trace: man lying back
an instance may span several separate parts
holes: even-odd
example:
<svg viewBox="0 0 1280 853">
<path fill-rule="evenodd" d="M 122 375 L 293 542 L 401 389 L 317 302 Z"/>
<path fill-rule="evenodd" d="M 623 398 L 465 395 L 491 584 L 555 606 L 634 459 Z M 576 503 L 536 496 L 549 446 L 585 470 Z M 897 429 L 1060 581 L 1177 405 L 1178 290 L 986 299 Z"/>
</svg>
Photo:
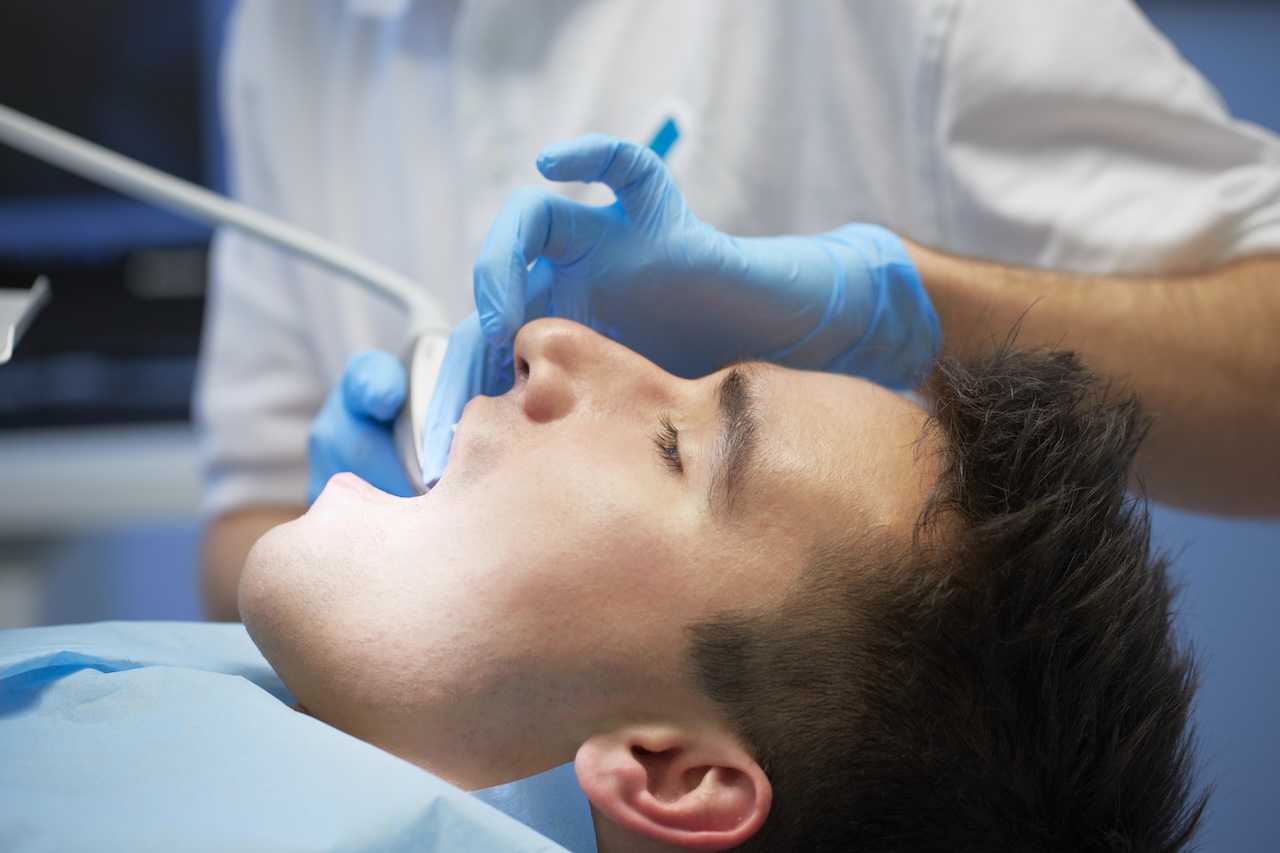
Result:
<svg viewBox="0 0 1280 853">
<path fill-rule="evenodd" d="M 1150 555 L 1146 514 L 1125 492 L 1143 421 L 1133 400 L 1115 399 L 1068 354 L 1005 350 L 981 364 L 940 363 L 927 384 L 933 413 L 869 383 L 843 376 L 740 363 L 695 381 L 672 377 L 630 351 L 566 320 L 540 320 L 525 326 L 515 341 L 516 383 L 506 396 L 472 400 L 460 421 L 446 474 L 426 497 L 391 498 L 347 474 L 335 477 L 305 517 L 269 532 L 251 553 L 240 588 L 240 609 L 252 638 L 308 713 L 470 790 L 497 785 L 571 761 L 592 808 L 600 850 L 1175 850 L 1190 842 L 1203 808 L 1188 727 L 1194 667 L 1173 632 L 1165 564 Z"/>
</svg>

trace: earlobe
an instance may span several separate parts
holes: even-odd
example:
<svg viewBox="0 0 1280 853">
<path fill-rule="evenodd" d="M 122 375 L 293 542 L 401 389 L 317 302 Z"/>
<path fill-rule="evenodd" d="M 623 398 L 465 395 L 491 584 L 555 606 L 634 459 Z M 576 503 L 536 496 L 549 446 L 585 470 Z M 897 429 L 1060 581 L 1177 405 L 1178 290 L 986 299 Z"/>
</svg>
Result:
<svg viewBox="0 0 1280 853">
<path fill-rule="evenodd" d="M 694 734 L 656 727 L 635 727 L 592 737 L 579 748 L 575 766 L 580 786 L 597 811 L 614 824 L 632 834 L 678 848 L 710 851 L 723 850 L 741 844 L 759 831 L 770 809 L 772 794 L 770 783 L 757 762 L 734 737 L 720 731 Z"/>
</svg>

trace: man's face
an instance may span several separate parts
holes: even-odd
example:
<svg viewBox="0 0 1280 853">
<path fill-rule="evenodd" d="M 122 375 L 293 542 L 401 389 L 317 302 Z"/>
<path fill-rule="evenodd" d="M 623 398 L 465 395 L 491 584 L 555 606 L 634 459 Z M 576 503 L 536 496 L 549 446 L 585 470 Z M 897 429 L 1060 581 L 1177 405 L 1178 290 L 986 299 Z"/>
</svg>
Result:
<svg viewBox="0 0 1280 853">
<path fill-rule="evenodd" d="M 753 364 L 732 367 L 695 381 L 675 378 L 628 350 L 568 321 L 541 320 L 524 327 L 515 340 L 517 383 L 503 397 L 473 399 L 460 421 L 445 475 L 428 495 L 407 500 L 383 494 L 350 475 L 337 475 L 305 516 L 266 535 L 250 554 L 241 585 L 241 610 L 251 634 L 290 689 L 312 714 L 468 788 L 496 784 L 571 760 L 578 745 L 603 725 L 711 720 L 718 712 L 688 683 L 688 626 L 721 612 L 764 610 L 779 602 L 817 546 L 857 538 L 907 540 L 932 476 L 917 443 L 925 417 L 920 408 L 872 384 L 850 378 Z"/>
</svg>

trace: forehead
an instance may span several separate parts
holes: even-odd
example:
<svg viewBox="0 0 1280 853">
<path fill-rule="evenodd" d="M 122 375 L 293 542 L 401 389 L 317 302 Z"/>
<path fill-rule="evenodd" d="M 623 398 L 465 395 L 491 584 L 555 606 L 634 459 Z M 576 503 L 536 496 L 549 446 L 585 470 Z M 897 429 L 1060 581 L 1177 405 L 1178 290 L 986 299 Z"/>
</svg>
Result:
<svg viewBox="0 0 1280 853">
<path fill-rule="evenodd" d="M 786 512 L 822 532 L 842 535 L 853 525 L 860 529 L 889 526 L 910 532 L 935 477 L 932 448 L 922 436 L 928 413 L 911 401 L 865 380 L 840 375 L 793 370 L 762 365 L 752 370 L 754 398 L 759 424 L 758 483 L 746 490 L 757 511 Z"/>
</svg>

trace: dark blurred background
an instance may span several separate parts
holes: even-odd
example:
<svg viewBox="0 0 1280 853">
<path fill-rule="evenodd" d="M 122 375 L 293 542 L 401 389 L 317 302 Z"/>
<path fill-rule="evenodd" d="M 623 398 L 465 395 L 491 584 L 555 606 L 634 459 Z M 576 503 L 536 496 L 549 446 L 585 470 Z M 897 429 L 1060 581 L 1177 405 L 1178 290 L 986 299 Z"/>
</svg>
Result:
<svg viewBox="0 0 1280 853">
<path fill-rule="evenodd" d="M 0 627 L 112 619 L 198 619 L 194 579 L 199 485 L 188 403 L 202 316 L 208 230 L 91 185 L 0 146 L 0 287 L 28 287 L 38 273 L 50 276 L 55 298 L 33 324 L 11 363 L 0 367 Z M 223 190 L 223 165 L 216 106 L 216 60 L 229 0 L 0 0 L 0 102 L 183 177 Z M 1197 712 L 1208 779 L 1218 782 L 1203 849 L 1225 853 L 1280 849 L 1280 730 L 1272 721 L 1280 702 L 1280 621 L 1272 615 L 1280 600 L 1280 523 L 1217 520 L 1156 507 L 1156 539 L 1178 556 L 1176 566 L 1185 583 L 1183 626 L 1202 652 L 1206 680 Z M 1235 116 L 1280 131 L 1280 4 L 1271 0 L 1147 0 L 1139 5 L 1217 88 Z"/>
<path fill-rule="evenodd" d="M 0 145 L 0 287 L 28 287 L 38 274 L 48 274 L 55 297 L 20 344 L 14 361 L 0 370 L 0 428 L 186 420 L 203 305 L 205 259 L 209 229 L 122 196 Z M 165 0 L 0 0 L 0 103 L 186 179 L 223 190 L 223 158 L 216 111 L 216 63 L 227 2 L 176 2 Z"/>
</svg>

